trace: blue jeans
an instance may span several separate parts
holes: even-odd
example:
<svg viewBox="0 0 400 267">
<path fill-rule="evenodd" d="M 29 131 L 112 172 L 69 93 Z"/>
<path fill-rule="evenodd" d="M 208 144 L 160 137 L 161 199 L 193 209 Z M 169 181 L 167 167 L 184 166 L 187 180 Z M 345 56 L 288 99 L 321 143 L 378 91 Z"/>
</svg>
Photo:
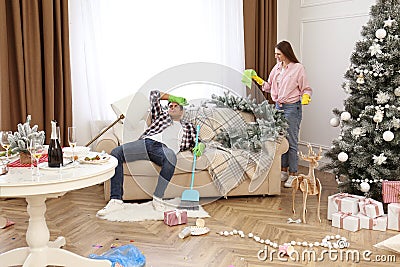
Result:
<svg viewBox="0 0 400 267">
<path fill-rule="evenodd" d="M 292 104 L 282 104 L 281 108 L 277 103 L 275 107 L 279 110 L 283 110 L 289 126 L 288 131 L 288 135 L 287 137 L 289 145 L 289 149 L 286 153 L 282 155 L 281 162 L 281 168 L 289 168 L 289 173 L 297 173 L 298 169 L 298 140 L 300 125 L 302 118 L 302 106 L 300 101 Z"/>
<path fill-rule="evenodd" d="M 111 155 L 117 158 L 118 162 L 114 175 L 111 179 L 111 199 L 118 199 L 122 200 L 123 192 L 123 181 L 124 183 L 123 166 L 123 162 L 131 162 L 139 160 L 149 160 L 160 166 L 161 170 L 159 175 L 157 185 L 154 194 L 154 196 L 161 198 L 163 197 L 166 189 L 174 173 L 175 167 L 177 160 L 176 155 L 173 150 L 170 149 L 162 143 L 149 139 L 141 139 L 136 141 L 130 142 L 117 147 L 112 150 Z"/>
</svg>

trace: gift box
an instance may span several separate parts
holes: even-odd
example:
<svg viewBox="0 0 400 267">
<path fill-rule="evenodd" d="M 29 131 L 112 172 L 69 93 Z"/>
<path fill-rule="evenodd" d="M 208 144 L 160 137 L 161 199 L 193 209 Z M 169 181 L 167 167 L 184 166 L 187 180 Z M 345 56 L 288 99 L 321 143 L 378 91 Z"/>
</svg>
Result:
<svg viewBox="0 0 400 267">
<path fill-rule="evenodd" d="M 384 215 L 383 205 L 381 202 L 374 200 L 370 198 L 366 198 L 359 201 L 359 209 L 361 214 L 365 215 L 371 218 L 375 218 Z"/>
<path fill-rule="evenodd" d="M 360 218 L 355 215 L 351 215 L 350 213 L 337 212 L 332 214 L 332 226 L 338 228 L 343 229 L 354 232 L 360 230 Z"/>
<path fill-rule="evenodd" d="M 386 203 L 399 203 L 400 201 L 400 181 L 383 181 L 382 184 L 382 192 L 383 202 Z"/>
<path fill-rule="evenodd" d="M 186 211 L 178 210 L 171 210 L 173 211 L 168 211 L 164 212 L 164 223 L 170 226 L 178 225 L 187 223 L 187 213 Z"/>
<path fill-rule="evenodd" d="M 400 231 L 400 203 L 390 203 L 392 204 L 388 204 L 388 227 L 386 228 L 393 230 Z"/>
<path fill-rule="evenodd" d="M 332 214 L 338 212 L 349 213 L 353 215 L 358 214 L 359 210 L 358 202 L 365 197 L 343 193 L 339 193 L 334 195 L 328 196 L 328 209 L 327 218 L 328 220 L 332 220 Z"/>
<path fill-rule="evenodd" d="M 363 214 L 359 213 L 358 215 L 355 215 L 360 218 L 360 225 L 361 229 L 365 229 L 382 231 L 386 231 L 387 227 L 388 217 L 387 215 L 383 215 L 379 217 L 375 218 L 371 218 Z"/>
</svg>

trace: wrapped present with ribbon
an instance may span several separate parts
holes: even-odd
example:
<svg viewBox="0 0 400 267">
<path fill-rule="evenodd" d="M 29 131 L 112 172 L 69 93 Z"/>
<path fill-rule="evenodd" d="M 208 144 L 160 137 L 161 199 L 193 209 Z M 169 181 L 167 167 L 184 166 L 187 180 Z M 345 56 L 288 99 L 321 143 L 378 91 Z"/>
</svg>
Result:
<svg viewBox="0 0 400 267">
<path fill-rule="evenodd" d="M 388 222 L 388 217 L 387 215 L 383 215 L 379 217 L 375 218 L 371 218 L 363 214 L 359 213 L 358 215 L 355 215 L 360 218 L 360 225 L 361 229 L 365 229 L 382 231 L 386 231 Z"/>
<path fill-rule="evenodd" d="M 185 224 L 187 223 L 187 211 L 179 210 L 178 209 L 176 210 L 168 211 L 164 212 L 164 223 L 170 226 Z"/>
<path fill-rule="evenodd" d="M 391 203 L 389 204 L 388 205 L 388 227 L 386 228 L 393 230 L 400 231 L 400 203 Z"/>
<path fill-rule="evenodd" d="M 332 226 L 350 231 L 355 232 L 361 229 L 360 222 L 360 218 L 355 215 L 350 214 L 352 213 L 337 212 L 332 214 Z"/>
<path fill-rule="evenodd" d="M 358 204 L 360 200 L 365 198 L 363 196 L 353 195 L 346 193 L 337 193 L 337 194 L 329 196 L 328 197 L 328 209 L 327 218 L 328 220 L 332 220 L 332 214 L 338 212 L 349 213 L 353 215 L 358 214 L 359 210 L 359 208 Z"/>
<path fill-rule="evenodd" d="M 382 184 L 382 194 L 383 202 L 386 203 L 400 203 L 400 181 L 383 181 Z"/>
<path fill-rule="evenodd" d="M 384 215 L 383 205 L 381 202 L 374 200 L 370 198 L 366 198 L 361 200 L 360 199 L 359 205 L 360 213 L 367 216 L 371 218 L 376 218 L 380 216 Z"/>
</svg>

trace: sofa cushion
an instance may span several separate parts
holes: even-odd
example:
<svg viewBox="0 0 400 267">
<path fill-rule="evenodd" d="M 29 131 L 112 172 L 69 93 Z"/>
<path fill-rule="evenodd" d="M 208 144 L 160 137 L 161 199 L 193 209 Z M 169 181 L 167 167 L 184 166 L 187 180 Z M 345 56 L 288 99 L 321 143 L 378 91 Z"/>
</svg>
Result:
<svg viewBox="0 0 400 267">
<path fill-rule="evenodd" d="M 160 167 L 152 162 L 144 160 L 134 162 L 126 163 L 124 165 L 124 175 L 131 175 L 132 172 L 134 174 L 132 175 L 151 176 L 158 175 L 160 171 Z M 193 164 L 193 154 L 189 151 L 185 151 L 177 153 L 177 164 L 175 170 L 175 174 L 189 173 L 192 172 Z M 202 157 L 197 157 L 196 162 L 196 170 L 207 170 L 209 166 L 210 159 L 212 159 L 213 155 L 213 150 L 209 150 L 208 153 L 206 148 Z"/>
</svg>

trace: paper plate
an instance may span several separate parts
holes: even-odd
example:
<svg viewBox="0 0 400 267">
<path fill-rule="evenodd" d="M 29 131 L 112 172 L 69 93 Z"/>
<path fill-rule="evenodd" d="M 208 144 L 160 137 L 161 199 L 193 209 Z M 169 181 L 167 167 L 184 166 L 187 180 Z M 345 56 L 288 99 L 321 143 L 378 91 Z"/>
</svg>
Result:
<svg viewBox="0 0 400 267">
<path fill-rule="evenodd" d="M 93 153 L 88 153 L 88 155 L 84 157 L 81 157 L 77 160 L 82 164 L 102 164 L 108 162 L 108 161 L 111 157 L 110 155 L 102 153 L 97 153 L 91 152 Z M 93 159 L 97 156 L 99 156 L 99 159 Z"/>
<path fill-rule="evenodd" d="M 80 164 L 78 163 L 80 162 L 75 161 L 77 162 L 66 164 L 69 162 L 63 163 L 68 165 L 64 166 L 59 167 L 61 168 L 54 167 L 50 167 L 48 166 L 48 162 L 43 162 L 38 165 L 40 169 L 53 171 L 57 171 L 61 170 L 70 169 L 75 167 Z"/>
<path fill-rule="evenodd" d="M 191 231 L 191 235 L 202 235 L 207 233 L 211 230 L 207 227 L 191 226 L 190 227 Z"/>
</svg>

